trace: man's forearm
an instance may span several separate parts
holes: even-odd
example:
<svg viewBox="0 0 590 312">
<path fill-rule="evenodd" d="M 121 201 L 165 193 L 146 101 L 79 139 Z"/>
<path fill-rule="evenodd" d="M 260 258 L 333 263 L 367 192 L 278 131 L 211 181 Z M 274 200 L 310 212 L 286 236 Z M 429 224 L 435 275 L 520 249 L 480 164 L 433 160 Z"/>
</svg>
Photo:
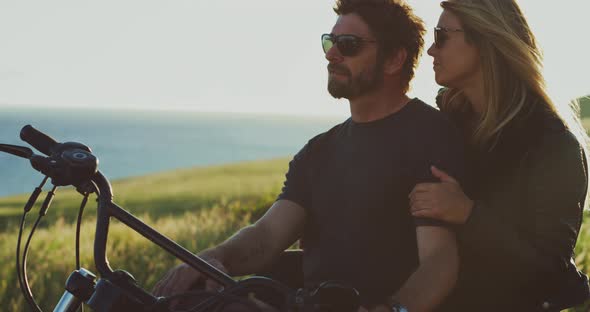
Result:
<svg viewBox="0 0 590 312">
<path fill-rule="evenodd" d="M 228 271 L 229 274 L 237 276 L 251 274 L 259 272 L 267 265 L 272 262 L 278 253 L 269 242 L 269 237 L 263 227 L 252 225 L 242 229 L 221 244 L 213 248 L 203 251 L 198 255 L 204 258 L 213 258 L 221 262 Z"/>
<path fill-rule="evenodd" d="M 417 270 L 413 273 L 402 287 L 393 297 L 394 301 L 398 302 L 407 307 L 409 311 L 414 312 L 430 311 L 437 307 L 451 291 L 455 285 L 458 269 L 458 257 L 456 248 L 440 249 L 438 252 L 427 258 L 422 260 Z"/>
</svg>

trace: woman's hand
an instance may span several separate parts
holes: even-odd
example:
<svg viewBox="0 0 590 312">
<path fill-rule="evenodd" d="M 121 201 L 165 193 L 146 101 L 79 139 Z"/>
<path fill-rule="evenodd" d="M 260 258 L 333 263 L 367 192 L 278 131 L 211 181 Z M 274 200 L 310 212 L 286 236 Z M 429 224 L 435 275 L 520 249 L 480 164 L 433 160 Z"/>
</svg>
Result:
<svg viewBox="0 0 590 312">
<path fill-rule="evenodd" d="M 436 219 L 455 224 L 464 224 L 471 213 L 474 202 L 465 195 L 459 183 L 453 177 L 431 165 L 431 171 L 434 176 L 440 179 L 441 183 L 422 183 L 415 186 L 409 196 L 410 200 L 410 212 L 415 217 L 423 217 Z"/>
</svg>

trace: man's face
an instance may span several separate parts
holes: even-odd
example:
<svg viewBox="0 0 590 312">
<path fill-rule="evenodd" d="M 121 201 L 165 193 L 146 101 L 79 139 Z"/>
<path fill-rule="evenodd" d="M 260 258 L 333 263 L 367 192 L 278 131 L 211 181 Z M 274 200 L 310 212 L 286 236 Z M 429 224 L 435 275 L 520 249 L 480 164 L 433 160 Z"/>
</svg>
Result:
<svg viewBox="0 0 590 312">
<path fill-rule="evenodd" d="M 348 56 L 344 56 L 335 43 L 326 53 L 326 58 L 329 62 L 328 69 L 329 74 L 328 83 L 328 90 L 331 95 L 336 98 L 344 98 L 351 99 L 365 94 L 381 86 L 383 81 L 383 62 L 378 60 L 377 44 L 367 24 L 356 14 L 346 14 L 339 17 L 331 33 L 333 36 L 344 35 L 352 35 L 363 39 L 355 54 Z"/>
</svg>

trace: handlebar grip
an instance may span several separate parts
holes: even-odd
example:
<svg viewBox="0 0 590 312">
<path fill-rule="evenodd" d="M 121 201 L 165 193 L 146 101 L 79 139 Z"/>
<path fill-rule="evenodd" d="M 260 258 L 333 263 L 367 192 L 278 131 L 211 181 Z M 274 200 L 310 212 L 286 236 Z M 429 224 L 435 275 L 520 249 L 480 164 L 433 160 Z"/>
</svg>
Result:
<svg viewBox="0 0 590 312">
<path fill-rule="evenodd" d="M 20 134 L 20 138 L 44 154 L 50 156 L 53 148 L 59 144 L 56 140 L 29 125 L 25 125 L 21 130 Z"/>
</svg>

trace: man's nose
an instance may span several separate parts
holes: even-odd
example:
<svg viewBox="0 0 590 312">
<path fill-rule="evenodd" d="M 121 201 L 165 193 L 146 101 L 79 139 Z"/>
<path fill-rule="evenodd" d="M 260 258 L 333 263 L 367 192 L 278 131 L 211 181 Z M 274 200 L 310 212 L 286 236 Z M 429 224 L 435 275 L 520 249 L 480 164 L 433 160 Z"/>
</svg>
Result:
<svg viewBox="0 0 590 312">
<path fill-rule="evenodd" d="M 338 63 L 342 62 L 343 58 L 336 46 L 337 45 L 334 45 L 326 52 L 325 57 L 330 63 Z"/>
</svg>

